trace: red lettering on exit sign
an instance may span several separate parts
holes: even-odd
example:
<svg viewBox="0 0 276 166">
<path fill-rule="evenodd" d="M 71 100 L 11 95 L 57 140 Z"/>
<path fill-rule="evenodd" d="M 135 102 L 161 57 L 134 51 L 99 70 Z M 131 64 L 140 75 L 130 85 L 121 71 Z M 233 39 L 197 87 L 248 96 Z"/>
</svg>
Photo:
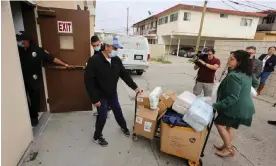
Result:
<svg viewBox="0 0 276 166">
<path fill-rule="evenodd" d="M 64 21 L 57 21 L 58 28 L 58 32 L 61 33 L 72 33 L 73 29 L 72 31 L 72 22 Z"/>
</svg>

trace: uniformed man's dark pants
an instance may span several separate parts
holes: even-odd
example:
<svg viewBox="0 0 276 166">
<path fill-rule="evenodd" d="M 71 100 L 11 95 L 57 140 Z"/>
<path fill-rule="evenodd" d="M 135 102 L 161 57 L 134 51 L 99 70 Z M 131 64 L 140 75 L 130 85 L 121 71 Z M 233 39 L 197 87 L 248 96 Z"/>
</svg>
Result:
<svg viewBox="0 0 276 166">
<path fill-rule="evenodd" d="M 94 135 L 94 138 L 95 140 L 102 136 L 102 132 L 105 124 L 106 122 L 108 109 L 107 108 L 108 105 L 110 105 L 114 114 L 116 120 L 119 126 L 124 129 L 127 129 L 127 125 L 123 115 L 122 112 L 122 110 L 118 100 L 118 96 L 116 94 L 115 96 L 105 99 L 101 99 L 100 102 L 101 102 L 101 106 L 97 108 L 98 116 L 97 116 L 95 128 L 96 128 Z"/>
<path fill-rule="evenodd" d="M 28 101 L 29 111 L 31 119 L 37 119 L 38 117 L 38 113 L 40 109 L 40 84 L 35 85 L 31 86 L 27 84 L 25 84 L 25 86 L 26 92 L 29 98 Z"/>
</svg>

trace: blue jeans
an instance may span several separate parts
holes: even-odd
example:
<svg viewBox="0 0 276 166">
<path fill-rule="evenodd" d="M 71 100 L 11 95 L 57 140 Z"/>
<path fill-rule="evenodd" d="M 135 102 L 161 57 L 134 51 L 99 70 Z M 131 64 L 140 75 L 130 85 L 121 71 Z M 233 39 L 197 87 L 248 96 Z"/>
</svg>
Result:
<svg viewBox="0 0 276 166">
<path fill-rule="evenodd" d="M 271 73 L 272 72 L 262 72 L 260 78 L 260 84 L 265 84 L 267 79 Z"/>
<path fill-rule="evenodd" d="M 98 115 L 96 120 L 94 138 L 95 140 L 102 136 L 102 132 L 106 122 L 108 109 L 107 109 L 110 104 L 116 120 L 119 126 L 124 129 L 127 129 L 127 125 L 123 115 L 122 112 L 122 110 L 117 95 L 112 96 L 114 97 L 107 98 L 103 98 L 99 101 L 101 102 L 101 106 L 97 108 Z"/>
</svg>

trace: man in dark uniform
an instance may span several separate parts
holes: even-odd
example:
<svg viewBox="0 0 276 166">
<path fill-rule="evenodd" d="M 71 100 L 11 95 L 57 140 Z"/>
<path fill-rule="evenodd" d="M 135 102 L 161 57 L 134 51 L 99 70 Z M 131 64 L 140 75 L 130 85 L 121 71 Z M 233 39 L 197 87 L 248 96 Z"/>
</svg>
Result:
<svg viewBox="0 0 276 166">
<path fill-rule="evenodd" d="M 94 51 L 94 55 L 99 53 L 104 50 L 104 47 L 101 43 L 99 38 L 97 37 L 99 36 L 92 36 L 91 39 L 91 46 L 93 47 Z M 111 108 L 111 106 L 108 106 L 108 117 L 110 117 L 112 113 Z M 95 111 L 94 116 L 96 116 L 99 114 L 96 112 Z"/>
<path fill-rule="evenodd" d="M 97 54 L 91 57 L 88 62 L 85 73 L 84 78 L 85 85 L 88 93 L 94 106 L 97 107 L 98 114 L 95 127 L 96 128 L 93 139 L 94 142 L 102 146 L 106 146 L 108 145 L 107 141 L 103 138 L 102 132 L 106 122 L 107 114 L 107 106 L 111 105 L 115 118 L 122 131 L 126 136 L 130 136 L 130 132 L 127 127 L 118 98 L 117 89 L 117 84 L 120 77 L 129 87 L 131 87 L 137 93 L 141 93 L 142 91 L 136 84 L 131 77 L 124 67 L 121 60 L 117 55 L 117 49 L 121 48 L 118 41 L 119 39 L 115 37 L 105 37 L 104 42 L 104 50 Z"/>
<path fill-rule="evenodd" d="M 46 62 L 46 61 L 55 63 L 56 64 L 64 66 L 68 68 L 74 68 L 74 66 L 69 65 L 56 58 L 51 55 L 45 50 L 43 48 L 39 47 L 32 42 L 32 38 L 30 36 L 23 32 L 21 35 L 17 35 L 18 43 L 18 47 L 21 64 L 26 93 L 28 97 L 28 102 L 29 110 L 31 121 L 32 126 L 36 126 L 38 123 L 38 112 L 40 109 L 40 97 L 42 73 L 42 68 L 41 66 L 42 62 Z"/>
</svg>

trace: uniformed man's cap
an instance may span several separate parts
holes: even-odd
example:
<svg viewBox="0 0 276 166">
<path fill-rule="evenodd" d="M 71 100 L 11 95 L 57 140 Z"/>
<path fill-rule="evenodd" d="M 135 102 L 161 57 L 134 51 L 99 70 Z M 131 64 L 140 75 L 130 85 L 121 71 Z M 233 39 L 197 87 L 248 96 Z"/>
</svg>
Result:
<svg viewBox="0 0 276 166">
<path fill-rule="evenodd" d="M 23 31 L 19 31 L 23 33 L 19 36 L 20 41 L 21 40 L 32 40 L 32 37 L 28 34 Z"/>
<path fill-rule="evenodd" d="M 16 40 L 19 41 L 20 39 L 20 35 L 18 34 L 16 34 Z"/>
</svg>

